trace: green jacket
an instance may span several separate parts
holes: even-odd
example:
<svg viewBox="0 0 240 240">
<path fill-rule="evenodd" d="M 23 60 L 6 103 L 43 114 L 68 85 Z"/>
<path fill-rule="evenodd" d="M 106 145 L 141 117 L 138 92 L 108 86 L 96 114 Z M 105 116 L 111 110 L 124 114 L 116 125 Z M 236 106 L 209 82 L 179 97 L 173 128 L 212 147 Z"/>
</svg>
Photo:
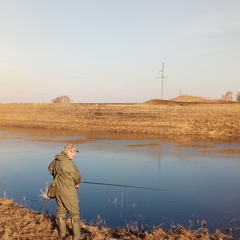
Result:
<svg viewBox="0 0 240 240">
<path fill-rule="evenodd" d="M 74 162 L 67 156 L 65 152 L 56 155 L 55 158 L 50 164 L 48 168 L 49 173 L 54 177 L 55 177 L 57 173 L 58 173 L 56 181 L 56 195 L 65 196 L 69 197 L 76 194 L 76 186 L 77 184 L 81 184 L 81 175 Z"/>
</svg>

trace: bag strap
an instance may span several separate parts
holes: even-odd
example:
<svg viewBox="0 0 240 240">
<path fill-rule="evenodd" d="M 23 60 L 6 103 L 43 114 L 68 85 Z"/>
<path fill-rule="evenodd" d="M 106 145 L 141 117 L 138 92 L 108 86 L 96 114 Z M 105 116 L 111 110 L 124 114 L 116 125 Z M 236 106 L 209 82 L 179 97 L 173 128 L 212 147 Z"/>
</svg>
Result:
<svg viewBox="0 0 240 240">
<path fill-rule="evenodd" d="M 54 176 L 53 182 L 56 182 L 56 180 L 58 176 L 58 172 L 57 171 L 55 178 Z"/>
<path fill-rule="evenodd" d="M 55 182 L 58 176 L 59 170 L 58 168 L 58 172 L 57 170 L 56 174 L 53 179 L 53 182 Z M 54 168 L 55 168 L 56 163 L 57 165 L 56 159 L 55 161 Z"/>
</svg>

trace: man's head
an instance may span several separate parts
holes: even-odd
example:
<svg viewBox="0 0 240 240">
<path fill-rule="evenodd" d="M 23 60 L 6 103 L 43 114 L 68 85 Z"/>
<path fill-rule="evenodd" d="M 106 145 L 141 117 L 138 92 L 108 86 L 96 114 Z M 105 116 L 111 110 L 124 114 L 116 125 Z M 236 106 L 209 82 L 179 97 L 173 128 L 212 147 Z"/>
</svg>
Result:
<svg viewBox="0 0 240 240">
<path fill-rule="evenodd" d="M 76 153 L 76 152 L 80 152 L 76 149 L 76 146 L 72 144 L 69 144 L 65 146 L 65 150 L 64 151 L 70 159 L 73 159 L 75 157 Z"/>
</svg>

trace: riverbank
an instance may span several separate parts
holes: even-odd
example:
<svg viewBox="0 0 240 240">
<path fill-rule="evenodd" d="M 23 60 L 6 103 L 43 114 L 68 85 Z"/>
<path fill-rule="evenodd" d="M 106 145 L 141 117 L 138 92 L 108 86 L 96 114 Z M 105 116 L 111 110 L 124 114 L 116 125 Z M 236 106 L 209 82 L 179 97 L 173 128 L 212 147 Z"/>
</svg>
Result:
<svg viewBox="0 0 240 240">
<path fill-rule="evenodd" d="M 38 240 L 52 240 L 58 238 L 58 234 L 54 216 L 39 213 L 32 211 L 20 206 L 12 201 L 0 198 L 0 210 L 1 214 L 0 221 L 0 239 L 5 240 L 30 240 L 34 239 Z M 213 234 L 209 233 L 207 228 L 203 227 L 194 231 L 188 230 L 179 225 L 171 230 L 164 230 L 159 227 L 149 232 L 141 231 L 143 232 L 137 232 L 132 229 L 126 229 L 120 228 L 114 229 L 110 229 L 104 226 L 93 226 L 85 224 L 81 221 L 82 233 L 86 240 L 112 240 L 116 239 L 135 240 L 145 239 L 148 240 L 176 239 L 207 240 L 217 239 L 221 240 L 230 239 L 234 239 L 229 235 L 223 234 L 218 230 Z M 68 235 L 66 240 L 72 240 L 72 234 L 70 220 L 68 226 Z"/>
<path fill-rule="evenodd" d="M 97 132 L 110 133 L 146 135 L 166 137 L 186 137 L 192 139 L 206 139 L 227 141 L 230 139 L 236 139 L 240 137 L 240 102 L 230 102 L 222 101 L 204 100 L 193 97 L 189 98 L 183 96 L 169 101 L 155 99 L 139 104 L 81 104 L 77 103 L 73 104 L 35 104 L 19 103 L 0 104 L 0 126 L 47 129 L 58 129 L 73 130 L 85 132 Z"/>
</svg>

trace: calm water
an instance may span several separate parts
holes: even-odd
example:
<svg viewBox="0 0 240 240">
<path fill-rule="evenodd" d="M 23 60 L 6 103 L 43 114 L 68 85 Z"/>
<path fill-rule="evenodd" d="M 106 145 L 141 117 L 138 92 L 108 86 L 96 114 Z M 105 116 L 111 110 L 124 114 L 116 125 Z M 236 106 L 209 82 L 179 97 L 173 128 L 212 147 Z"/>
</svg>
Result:
<svg viewBox="0 0 240 240">
<path fill-rule="evenodd" d="M 75 132 L 31 130 L 26 129 L 0 128 L 0 147 L 1 151 L 0 166 L 0 197 L 7 197 L 29 208 L 39 212 L 48 212 L 52 214 L 56 214 L 56 204 L 53 199 L 47 202 L 42 199 L 40 189 L 44 190 L 46 182 L 50 183 L 52 179 L 47 170 L 49 164 L 57 153 L 61 152 L 65 143 L 75 143 L 80 150 L 74 161 L 81 172 L 84 181 L 127 185 L 143 187 L 159 188 L 159 191 L 142 189 L 87 184 L 83 183 L 78 191 L 80 200 L 81 218 L 87 222 L 95 224 L 99 216 L 106 225 L 112 228 L 137 224 L 140 230 L 142 225 L 148 230 L 151 230 L 153 226 L 161 226 L 166 229 L 170 229 L 175 223 L 194 229 L 201 227 L 201 221 L 206 220 L 209 230 L 221 229 L 224 233 L 226 228 L 232 227 L 236 234 L 240 233 L 235 229 L 240 227 L 240 147 L 240 143 L 202 142 L 188 142 L 181 141 L 177 142 L 160 139 L 142 138 L 122 136 L 100 135 L 87 135 Z"/>
</svg>

